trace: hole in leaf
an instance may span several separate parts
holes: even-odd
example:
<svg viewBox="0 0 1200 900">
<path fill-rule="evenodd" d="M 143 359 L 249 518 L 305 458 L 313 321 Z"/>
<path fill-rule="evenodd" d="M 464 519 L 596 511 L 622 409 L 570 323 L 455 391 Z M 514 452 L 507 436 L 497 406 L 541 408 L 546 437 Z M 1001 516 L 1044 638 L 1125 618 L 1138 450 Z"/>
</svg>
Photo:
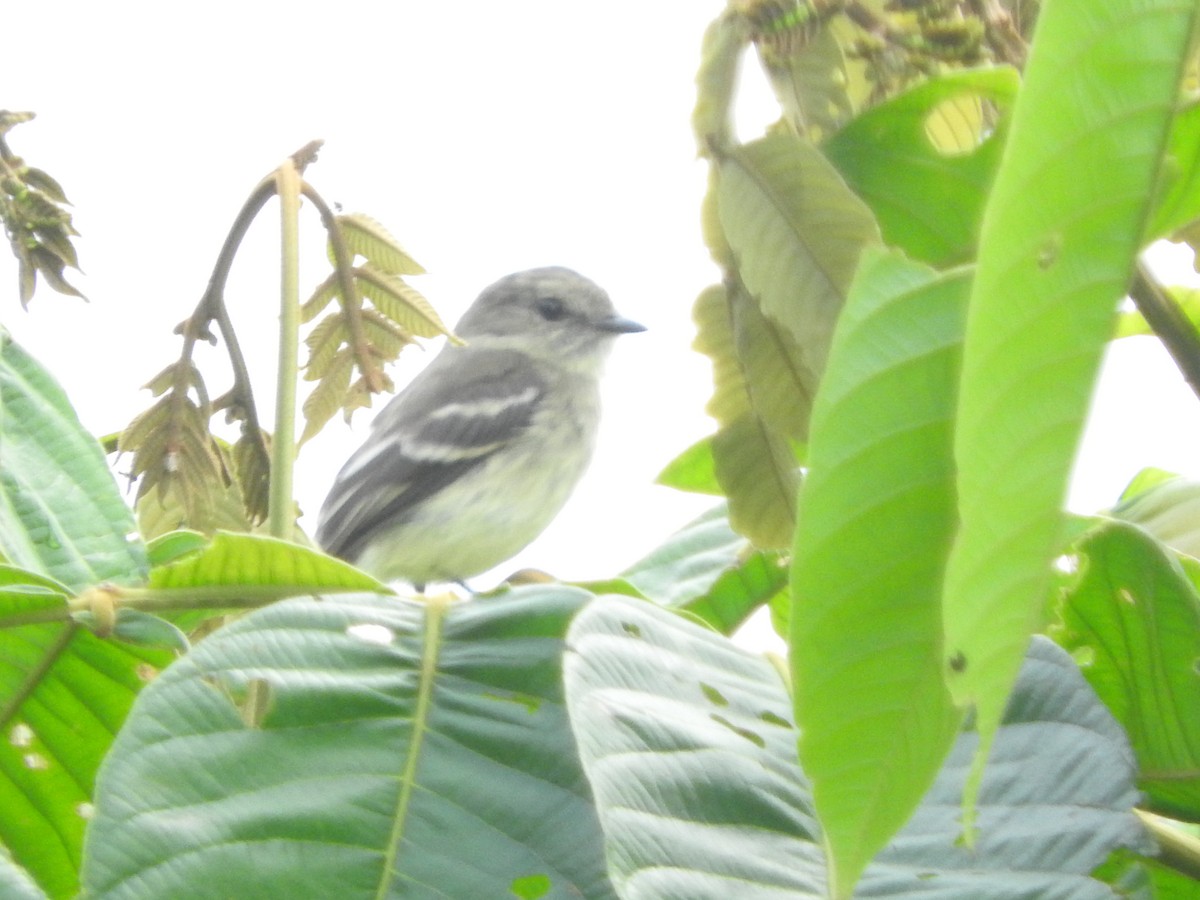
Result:
<svg viewBox="0 0 1200 900">
<path fill-rule="evenodd" d="M 622 628 L 625 633 L 636 638 L 642 638 L 642 633 L 640 627 L 633 623 L 627 622 L 622 622 Z"/>
<path fill-rule="evenodd" d="M 1071 575 L 1075 574 L 1079 568 L 1079 557 L 1075 554 L 1064 554 L 1057 557 L 1053 564 L 1056 570 L 1064 574 Z"/>
<path fill-rule="evenodd" d="M 979 95 L 972 93 L 962 93 L 939 102 L 926 116 L 924 123 L 925 135 L 935 150 L 943 156 L 963 156 L 974 152 L 992 133 L 987 107 Z"/>
<path fill-rule="evenodd" d="M 793 726 L 791 722 L 776 714 L 768 710 L 759 713 L 759 718 L 766 723 L 790 729 Z"/>
<path fill-rule="evenodd" d="M 486 692 L 482 695 L 488 699 L 511 703 L 521 706 L 527 710 L 531 714 L 537 712 L 540 707 L 541 699 L 535 696 L 520 693 L 502 694 L 491 692 Z"/>
<path fill-rule="evenodd" d="M 709 715 L 713 720 L 727 728 L 739 736 L 749 741 L 759 748 L 764 748 L 766 743 L 764 738 L 755 732 L 745 728 L 738 726 L 721 716 L 716 714 Z"/>
<path fill-rule="evenodd" d="M 76 805 L 75 810 L 76 814 L 81 818 L 85 820 L 89 820 L 94 817 L 95 808 L 92 803 L 84 801 Z"/>
<path fill-rule="evenodd" d="M 360 623 L 351 625 L 346 628 L 347 634 L 366 643 L 387 646 L 391 644 L 395 638 L 395 633 L 388 627 L 373 623 Z"/>
<path fill-rule="evenodd" d="M 948 665 L 951 670 L 957 673 L 965 671 L 967 664 L 967 659 L 965 655 L 962 651 L 958 651 L 950 657 L 948 661 Z"/>
<path fill-rule="evenodd" d="M 23 762 L 28 769 L 35 770 L 45 770 L 49 768 L 49 763 L 47 759 L 39 754 L 35 753 L 28 753 L 23 758 Z"/>
<path fill-rule="evenodd" d="M 17 723 L 12 728 L 10 732 L 10 741 L 13 746 L 20 748 L 29 747 L 32 743 L 34 735 L 33 731 L 27 724 L 21 723 Z"/>
<path fill-rule="evenodd" d="M 729 702 L 719 690 L 712 686 L 704 683 L 700 683 L 701 690 L 709 702 L 715 705 L 723 707 L 728 706 Z"/>
</svg>

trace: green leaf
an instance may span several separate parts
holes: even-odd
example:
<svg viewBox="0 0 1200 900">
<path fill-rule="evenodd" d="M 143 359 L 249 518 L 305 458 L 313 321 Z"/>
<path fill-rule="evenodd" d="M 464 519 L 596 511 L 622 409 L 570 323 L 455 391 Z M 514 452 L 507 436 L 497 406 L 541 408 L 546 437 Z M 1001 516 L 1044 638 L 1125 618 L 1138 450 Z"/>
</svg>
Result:
<svg viewBox="0 0 1200 900">
<path fill-rule="evenodd" d="M 941 590 L 946 551 L 956 530 L 953 446 L 954 401 L 970 272 L 961 270 L 942 275 L 895 252 L 866 252 L 835 336 L 828 369 L 814 409 L 808 471 L 802 491 L 792 568 L 791 656 L 802 765 L 809 776 L 836 878 L 834 896 L 847 896 L 867 863 L 909 817 L 937 773 L 957 731 L 960 718 L 941 676 Z"/>
<path fill-rule="evenodd" d="M 0 551 L 13 564 L 45 574 L 75 589 L 104 580 L 127 583 L 144 575 L 146 564 L 144 546 L 134 537 L 134 518 L 119 492 L 98 443 L 84 430 L 63 391 L 46 370 L 0 329 L 0 432 L 3 436 L 3 458 L 0 470 Z"/>
<path fill-rule="evenodd" d="M 715 474 L 715 466 L 712 453 L 712 437 L 708 436 L 695 443 L 681 453 L 664 467 L 655 480 L 657 484 L 683 491 L 720 496 L 722 491 Z"/>
<path fill-rule="evenodd" d="M 1019 83 L 1016 71 L 1008 68 L 956 71 L 928 80 L 855 118 L 821 147 L 854 191 L 874 210 L 885 241 L 928 263 L 942 265 L 965 262 L 973 257 L 984 205 L 1003 148 L 1006 120 L 1004 113 L 1012 104 Z M 975 114 L 965 147 L 939 149 L 930 131 L 938 116 L 953 114 L 963 107 Z M 977 110 L 993 106 L 1000 107 L 999 123 L 991 127 Z"/>
<path fill-rule="evenodd" d="M 46 900 L 48 895 L 35 884 L 26 871 L 16 864 L 3 846 L 0 846 L 0 895 L 9 900 Z"/>
<path fill-rule="evenodd" d="M 600 596 L 577 616 L 569 632 L 564 674 L 571 721 L 600 815 L 614 884 L 624 898 L 827 898 L 828 879 L 809 788 L 795 758 L 797 732 L 789 720 L 790 699 L 773 666 L 717 634 L 646 602 Z M 959 796 L 978 737 L 964 732 L 914 818 L 865 872 L 860 896 L 1008 900 L 1111 896 L 1087 875 L 1116 847 L 1148 848 L 1132 807 L 1137 798 L 1132 755 L 1121 731 L 1063 651 L 1038 638 L 1025 665 L 994 752 L 1005 764 L 988 772 L 981 797 L 982 836 L 974 850 L 959 845 Z"/>
<path fill-rule="evenodd" d="M 1112 522 L 1089 533 L 1077 548 L 1082 564 L 1082 575 L 1062 600 L 1060 627 L 1054 631 L 1055 638 L 1081 661 L 1083 674 L 1129 735 L 1139 762 L 1139 787 L 1148 794 L 1151 809 L 1176 818 L 1200 821 L 1200 672 L 1196 667 L 1200 654 L 1200 595 L 1173 555 L 1135 526 Z"/>
<path fill-rule="evenodd" d="M 378 580 L 343 561 L 309 548 L 268 536 L 244 533 L 217 532 L 206 549 L 151 571 L 148 586 L 158 595 L 174 592 L 217 596 L 224 591 L 282 598 L 299 594 L 362 591 L 391 593 L 390 589 Z"/>
<path fill-rule="evenodd" d="M 1167 156 L 1158 187 L 1159 196 L 1145 237 L 1146 241 L 1167 237 L 1200 218 L 1200 102 L 1194 101 L 1179 111 L 1174 120 L 1167 148 Z"/>
<path fill-rule="evenodd" d="M 210 543 L 209 538 L 202 533 L 190 530 L 177 530 L 162 534 L 147 543 L 148 561 L 152 567 L 159 567 L 178 560 L 185 556 L 202 551 Z"/>
<path fill-rule="evenodd" d="M 1113 516 L 1139 525 L 1160 541 L 1178 551 L 1194 557 L 1200 557 L 1200 483 L 1187 478 L 1158 470 L 1143 470 L 1125 491 L 1120 502 L 1112 511 Z"/>
<path fill-rule="evenodd" d="M 194 896 L 199 884 L 209 896 L 374 898 L 499 897 L 549 882 L 548 897 L 611 898 L 596 818 L 576 756 L 562 698 L 560 659 L 567 622 L 590 595 L 575 589 L 539 586 L 475 602 L 411 601 L 373 597 L 289 601 L 256 611 L 208 637 L 145 690 L 101 774 L 84 871 L 85 890 L 104 899 Z"/>
<path fill-rule="evenodd" d="M 0 732 L 7 738 L 0 742 L 0 843 L 9 848 L 15 861 L 52 897 L 75 895 L 83 834 L 96 770 L 143 681 L 170 658 L 166 653 L 105 642 L 66 618 L 66 597 L 92 583 L 128 583 L 146 577 L 145 547 L 133 536 L 132 514 L 120 496 L 97 442 L 83 429 L 64 394 L 48 373 L 0 330 L 0 429 L 4 446 L 0 458 L 0 545 L 13 566 L 6 566 L 0 579 L 0 619 L 10 626 L 0 629 Z"/>
<path fill-rule="evenodd" d="M 1189 44 L 1200 8 L 1173 0 L 1054 0 L 1043 7 L 1006 148 L 984 219 L 978 265 L 967 323 L 955 450 L 958 463 L 961 528 L 948 565 L 944 595 L 947 677 L 955 701 L 977 709 L 982 737 L 980 767 L 1031 633 L 1038 627 L 1062 523 L 1061 505 L 1103 348 L 1112 331 L 1114 311 L 1127 286 L 1148 220 Z M 969 836 L 971 799 L 976 781 L 971 782 L 965 800 Z"/>
<path fill-rule="evenodd" d="M 719 160 L 717 192 L 720 223 L 737 258 L 740 279 L 768 317 L 786 328 L 798 345 L 806 368 L 817 378 L 823 370 L 833 329 L 863 247 L 880 239 L 872 213 L 849 189 L 827 159 L 810 144 L 790 134 L 774 134 L 736 148 Z"/>
<path fill-rule="evenodd" d="M 731 634 L 760 606 L 787 585 L 787 569 L 779 553 L 756 550 L 729 526 L 726 505 L 721 503 L 677 532 L 662 545 L 622 573 L 622 577 L 643 596 L 665 606 L 687 611 L 724 634 Z"/>
</svg>

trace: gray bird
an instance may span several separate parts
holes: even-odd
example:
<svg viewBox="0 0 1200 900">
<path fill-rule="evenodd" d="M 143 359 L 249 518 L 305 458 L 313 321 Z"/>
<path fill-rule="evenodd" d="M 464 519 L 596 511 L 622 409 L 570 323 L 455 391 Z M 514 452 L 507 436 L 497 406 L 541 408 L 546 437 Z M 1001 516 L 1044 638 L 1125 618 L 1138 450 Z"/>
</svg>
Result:
<svg viewBox="0 0 1200 900">
<path fill-rule="evenodd" d="M 599 377 L 614 338 L 645 328 L 617 314 L 607 294 L 593 282 L 564 267 L 547 267 L 510 274 L 485 289 L 454 328 L 467 346 L 449 345 L 375 417 L 370 435 L 340 471 L 322 507 L 316 537 L 322 548 L 386 580 L 406 580 L 421 590 L 429 582 L 458 582 L 503 563 L 535 539 L 562 508 L 591 459 L 599 417 Z"/>
</svg>

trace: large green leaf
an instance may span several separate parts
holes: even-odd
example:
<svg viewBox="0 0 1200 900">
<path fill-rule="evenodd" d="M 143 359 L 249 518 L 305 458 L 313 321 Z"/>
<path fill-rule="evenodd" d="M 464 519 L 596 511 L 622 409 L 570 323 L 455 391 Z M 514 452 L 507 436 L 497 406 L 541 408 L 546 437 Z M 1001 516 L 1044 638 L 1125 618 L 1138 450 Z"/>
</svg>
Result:
<svg viewBox="0 0 1200 900">
<path fill-rule="evenodd" d="M 823 145 L 823 150 L 849 184 L 873 209 L 885 240 L 914 257 L 936 265 L 965 262 L 973 256 L 985 201 L 1000 157 L 1004 133 L 1002 112 L 1012 105 L 1019 79 L 1013 69 L 998 68 L 952 72 L 925 82 L 855 118 Z M 959 138 L 954 145 L 937 146 L 938 126 Z M 989 115 L 1000 116 L 1000 126 L 990 123 Z"/>
<path fill-rule="evenodd" d="M 1195 668 L 1200 657 L 1200 595 L 1171 553 L 1135 526 L 1114 522 L 1102 526 L 1087 535 L 1077 548 L 1083 568 L 1080 578 L 1062 600 L 1062 623 L 1054 636 L 1082 661 L 1084 675 L 1129 734 L 1140 764 L 1139 785 L 1146 793 L 1153 808 L 1168 815 L 1200 822 L 1200 672 Z"/>
<path fill-rule="evenodd" d="M 967 323 L 955 449 L 958 463 L 961 529 L 949 561 L 944 595 L 947 679 L 956 702 L 976 707 L 983 739 L 980 761 L 997 726 L 1031 632 L 1038 627 L 1063 518 L 1060 510 L 1098 365 L 1146 228 L 1198 8 L 1178 0 L 1050 0 L 1043 6 L 1002 163 L 984 218 L 978 266 Z"/>
<path fill-rule="evenodd" d="M 941 676 L 942 620 L 940 599 L 945 556 L 956 526 L 952 449 L 955 394 L 970 273 L 962 270 L 943 275 L 894 253 L 867 251 L 841 319 L 813 415 L 808 472 L 802 491 L 792 570 L 791 658 L 802 763 L 810 779 L 836 878 L 834 895 L 845 896 L 871 858 L 908 818 L 934 778 L 954 738 L 960 718 Z"/>
<path fill-rule="evenodd" d="M 26 872 L 21 869 L 12 859 L 2 846 L 0 846 L 0 895 L 8 900 L 45 900 L 47 894 L 39 889 Z"/>
<path fill-rule="evenodd" d="M 209 637 L 144 691 L 102 771 L 84 867 L 85 889 L 107 899 L 194 896 L 253 898 L 304 897 L 610 897 L 596 820 L 563 709 L 559 663 L 567 621 L 590 594 L 565 587 L 531 587 L 473 602 L 418 602 L 378 598 L 285 601 L 251 614 Z"/>
<path fill-rule="evenodd" d="M 725 634 L 731 634 L 757 608 L 767 602 L 787 585 L 788 573 L 783 560 L 778 552 L 757 550 L 730 527 L 724 503 L 719 504 L 671 536 L 666 542 L 621 574 L 642 595 L 660 604 L 689 612 Z"/>
<path fill-rule="evenodd" d="M 711 286 L 698 297 L 692 313 L 699 331 L 694 346 L 713 360 L 714 392 L 706 408 L 721 426 L 711 441 L 713 473 L 728 498 L 730 520 L 734 527 L 760 547 L 781 548 L 788 545 L 794 527 L 797 464 L 788 435 L 799 440 L 807 430 L 808 402 L 815 384 L 808 375 L 802 375 L 803 364 L 788 355 L 798 347 L 780 326 L 769 323 L 736 280 L 728 286 Z M 752 378 L 770 386 L 751 393 Z M 759 338 L 758 344 L 748 339 L 751 332 Z"/>
<path fill-rule="evenodd" d="M 97 442 L 83 429 L 61 389 L 44 369 L 0 330 L 0 428 L 4 446 L 0 458 L 0 548 L 15 566 L 4 569 L 0 617 L 26 624 L 0 629 L 0 730 L 7 738 L 0 742 L 0 842 L 8 847 L 17 863 L 52 897 L 74 896 L 84 830 L 96 770 L 142 683 L 171 658 L 168 654 L 104 641 L 66 618 L 66 595 L 91 584 L 108 581 L 127 584 L 146 576 L 144 545 L 128 536 L 134 531 L 132 515 L 120 496 Z"/>
<path fill-rule="evenodd" d="M 128 536 L 136 532 L 132 513 L 121 497 L 97 441 L 84 430 L 63 391 L 47 372 L 0 328 L 0 432 L 3 436 L 3 456 L 0 467 L 0 550 L 12 564 L 44 573 L 75 589 L 106 580 L 128 583 L 144 575 L 146 566 L 144 545 Z"/>
<path fill-rule="evenodd" d="M 1200 483 L 1181 476 L 1164 473 L 1150 485 L 1145 480 L 1155 475 L 1156 470 L 1144 470 L 1126 492 L 1112 512 L 1114 516 L 1137 524 L 1159 540 L 1176 550 L 1194 557 L 1200 557 Z M 1135 487 L 1140 480 L 1145 487 Z"/>
<path fill-rule="evenodd" d="M 796 730 L 788 720 L 790 701 L 776 671 L 764 659 L 736 648 L 727 639 L 645 602 L 602 596 L 581 611 L 570 629 L 564 669 L 572 725 L 600 813 L 614 884 L 622 897 L 700 900 L 827 898 L 827 874 L 808 786 L 795 758 Z M 1006 721 L 995 742 L 996 765 L 985 776 L 980 815 L 981 835 L 974 850 L 960 846 L 959 795 L 978 737 L 964 732 L 912 821 L 867 869 L 858 896 L 995 900 L 1116 897 L 1115 892 L 1087 876 L 1116 847 L 1146 848 L 1144 834 L 1131 808 L 1137 797 L 1133 757 L 1125 737 L 1063 651 L 1038 638 L 1022 673 Z"/>
</svg>

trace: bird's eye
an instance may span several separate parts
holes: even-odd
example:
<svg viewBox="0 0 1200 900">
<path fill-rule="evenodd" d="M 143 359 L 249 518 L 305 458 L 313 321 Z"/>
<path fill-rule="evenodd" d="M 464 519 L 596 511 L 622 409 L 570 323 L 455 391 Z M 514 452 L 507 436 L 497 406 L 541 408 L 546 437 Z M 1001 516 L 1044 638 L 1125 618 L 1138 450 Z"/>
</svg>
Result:
<svg viewBox="0 0 1200 900">
<path fill-rule="evenodd" d="M 548 321 L 557 321 L 562 319 L 566 314 L 566 310 L 564 302 L 560 298 L 553 296 L 540 298 L 537 302 L 536 308 L 541 317 Z"/>
</svg>

